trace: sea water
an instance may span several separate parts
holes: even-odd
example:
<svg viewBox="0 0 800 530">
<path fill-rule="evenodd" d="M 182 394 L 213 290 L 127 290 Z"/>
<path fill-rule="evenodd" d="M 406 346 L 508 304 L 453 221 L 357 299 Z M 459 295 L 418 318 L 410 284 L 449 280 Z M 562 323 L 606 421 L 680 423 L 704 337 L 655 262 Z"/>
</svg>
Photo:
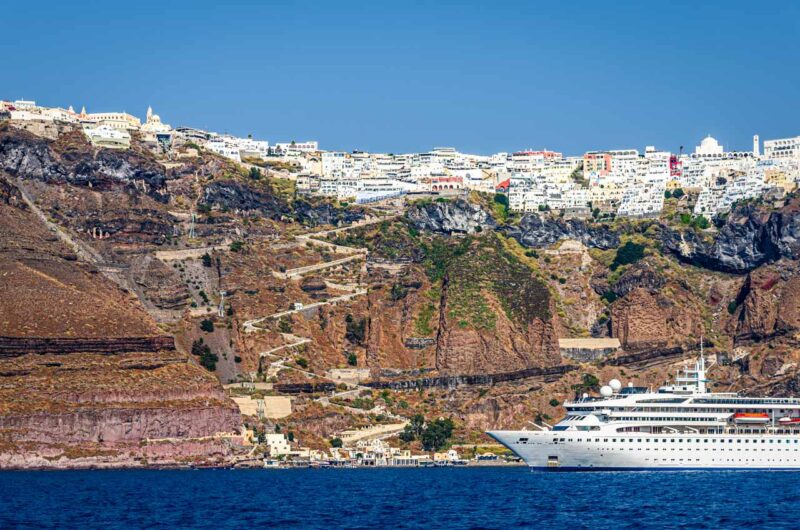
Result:
<svg viewBox="0 0 800 530">
<path fill-rule="evenodd" d="M 196 470 L 41 471 L 0 473 L 0 528 L 185 528 L 408 529 L 620 528 L 800 528 L 800 472 L 728 471 L 659 472 L 599 472 L 565 473 L 532 472 L 522 467 L 473 467 L 461 468 L 276 470 Z"/>
</svg>

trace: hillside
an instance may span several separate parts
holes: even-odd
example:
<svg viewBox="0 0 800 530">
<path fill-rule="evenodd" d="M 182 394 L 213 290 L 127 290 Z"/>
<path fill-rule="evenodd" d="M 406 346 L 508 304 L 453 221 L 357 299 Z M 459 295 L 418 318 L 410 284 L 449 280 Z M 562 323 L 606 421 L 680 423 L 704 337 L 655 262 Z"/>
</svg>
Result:
<svg viewBox="0 0 800 530">
<path fill-rule="evenodd" d="M 696 354 L 701 339 L 718 362 L 711 373 L 720 388 L 787 395 L 798 389 L 800 215 L 795 197 L 783 205 L 743 204 L 706 230 L 680 221 L 681 202 L 671 198 L 667 216 L 658 220 L 568 220 L 547 214 L 510 214 L 490 196 L 415 201 L 392 213 L 296 196 L 290 181 L 271 171 L 257 174 L 208 152 L 178 149 L 171 159 L 136 142 L 127 152 L 93 148 L 77 130 L 50 141 L 4 125 L 0 129 L 0 372 L 3 382 L 0 412 L 0 466 L 168 465 L 231 462 L 249 450 L 240 440 L 244 425 L 265 432 L 292 432 L 305 446 L 322 448 L 346 429 L 399 421 L 417 414 L 454 419 L 456 441 L 479 443 L 486 428 L 520 427 L 532 420 L 559 417 L 560 403 L 613 377 L 643 385 L 658 385 L 686 358 Z M 240 415 L 231 397 L 292 396 L 292 414 L 282 419 Z M 559 338 L 617 338 L 621 348 L 613 352 L 561 350 Z M 223 390 L 222 384 L 254 380 L 263 386 Z"/>
</svg>

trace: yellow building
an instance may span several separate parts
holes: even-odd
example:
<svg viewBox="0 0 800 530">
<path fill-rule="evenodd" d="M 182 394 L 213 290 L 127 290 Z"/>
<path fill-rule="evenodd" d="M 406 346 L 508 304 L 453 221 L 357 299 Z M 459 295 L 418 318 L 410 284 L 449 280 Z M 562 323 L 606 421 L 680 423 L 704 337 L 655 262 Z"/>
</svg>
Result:
<svg viewBox="0 0 800 530">
<path fill-rule="evenodd" d="M 87 124 L 92 124 L 95 126 L 100 126 L 105 125 L 114 129 L 125 131 L 138 130 L 141 125 L 140 119 L 134 116 L 124 112 L 93 113 L 87 114 L 84 109 L 78 117 L 81 122 Z"/>
<path fill-rule="evenodd" d="M 784 171 L 780 169 L 766 169 L 764 172 L 766 182 L 774 186 L 783 188 L 786 193 L 792 192 L 797 186 L 796 182 Z"/>
</svg>

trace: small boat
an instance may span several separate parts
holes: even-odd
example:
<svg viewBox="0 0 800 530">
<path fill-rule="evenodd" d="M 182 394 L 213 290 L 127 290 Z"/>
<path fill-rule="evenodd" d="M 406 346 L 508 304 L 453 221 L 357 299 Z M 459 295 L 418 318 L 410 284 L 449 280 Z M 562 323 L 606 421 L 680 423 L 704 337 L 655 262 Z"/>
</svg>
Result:
<svg viewBox="0 0 800 530">
<path fill-rule="evenodd" d="M 783 417 L 778 420 L 779 425 L 795 425 L 800 424 L 800 417 L 790 418 L 792 417 Z"/>
<path fill-rule="evenodd" d="M 760 424 L 767 423 L 771 420 L 767 413 L 755 413 L 741 412 L 739 413 L 735 413 L 733 417 L 735 423 L 748 424 Z"/>
</svg>

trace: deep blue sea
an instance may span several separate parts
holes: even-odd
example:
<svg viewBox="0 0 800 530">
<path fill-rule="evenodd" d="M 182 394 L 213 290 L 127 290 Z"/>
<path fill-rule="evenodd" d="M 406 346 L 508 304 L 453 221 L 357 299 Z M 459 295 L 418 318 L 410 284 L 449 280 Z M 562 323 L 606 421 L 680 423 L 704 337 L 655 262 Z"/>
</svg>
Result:
<svg viewBox="0 0 800 530">
<path fill-rule="evenodd" d="M 720 471 L 667 472 L 606 472 L 560 473 L 532 472 L 524 468 L 483 468 L 288 470 L 114 471 L 0 472 L 0 528 L 176 528 L 419 529 L 590 528 L 732 528 L 800 528 L 800 472 Z"/>
</svg>

